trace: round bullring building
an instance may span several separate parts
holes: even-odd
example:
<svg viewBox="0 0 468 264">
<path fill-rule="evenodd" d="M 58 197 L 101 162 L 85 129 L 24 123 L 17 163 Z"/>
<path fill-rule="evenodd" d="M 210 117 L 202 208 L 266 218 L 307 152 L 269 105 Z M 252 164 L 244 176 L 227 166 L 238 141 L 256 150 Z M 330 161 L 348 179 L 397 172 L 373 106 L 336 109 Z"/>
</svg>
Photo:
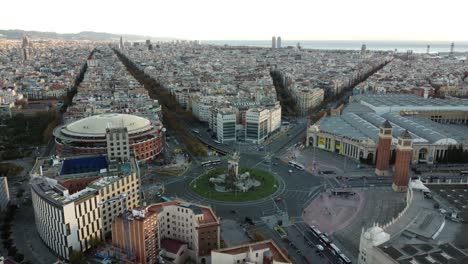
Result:
<svg viewBox="0 0 468 264">
<path fill-rule="evenodd" d="M 74 154 L 72 155 L 103 154 L 109 153 L 107 144 L 108 140 L 106 136 L 110 128 L 121 128 L 127 132 L 115 143 L 110 143 L 113 149 L 129 149 L 129 155 L 134 155 L 137 160 L 149 160 L 153 159 L 161 152 L 163 145 L 163 127 L 161 123 L 151 123 L 148 119 L 133 115 L 113 113 L 96 115 L 84 118 L 63 126 L 56 128 L 53 133 L 56 141 L 56 150 L 58 154 L 63 155 Z M 124 137 L 128 137 L 128 140 Z"/>
</svg>

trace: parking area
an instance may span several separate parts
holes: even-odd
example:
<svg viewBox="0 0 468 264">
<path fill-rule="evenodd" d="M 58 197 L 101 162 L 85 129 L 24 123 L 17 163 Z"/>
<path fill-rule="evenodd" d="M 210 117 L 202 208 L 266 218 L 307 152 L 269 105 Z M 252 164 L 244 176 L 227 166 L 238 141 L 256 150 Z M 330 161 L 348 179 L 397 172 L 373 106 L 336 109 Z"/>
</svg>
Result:
<svg viewBox="0 0 468 264">
<path fill-rule="evenodd" d="M 447 202 L 449 207 L 454 211 L 458 211 L 458 216 L 468 222 L 468 184 L 452 184 L 448 185 L 442 184 L 430 184 L 426 186 L 428 186 L 431 190 L 431 191 L 435 193 Z"/>
</svg>

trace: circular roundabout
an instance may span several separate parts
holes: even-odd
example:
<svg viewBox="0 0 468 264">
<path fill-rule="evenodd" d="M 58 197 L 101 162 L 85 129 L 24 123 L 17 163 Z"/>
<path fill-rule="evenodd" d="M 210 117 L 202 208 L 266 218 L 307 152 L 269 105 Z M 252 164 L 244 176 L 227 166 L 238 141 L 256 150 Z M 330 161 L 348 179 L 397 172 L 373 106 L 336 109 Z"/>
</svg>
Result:
<svg viewBox="0 0 468 264">
<path fill-rule="evenodd" d="M 246 182 L 239 185 L 228 184 L 228 179 L 225 185 L 223 175 L 229 175 L 228 170 L 223 168 L 219 168 L 210 171 L 198 177 L 191 182 L 189 186 L 191 191 L 207 200 L 226 202 L 245 202 L 256 201 L 271 196 L 277 192 L 282 182 L 270 173 L 259 169 L 249 168 L 239 168 L 239 173 L 246 178 Z"/>
</svg>

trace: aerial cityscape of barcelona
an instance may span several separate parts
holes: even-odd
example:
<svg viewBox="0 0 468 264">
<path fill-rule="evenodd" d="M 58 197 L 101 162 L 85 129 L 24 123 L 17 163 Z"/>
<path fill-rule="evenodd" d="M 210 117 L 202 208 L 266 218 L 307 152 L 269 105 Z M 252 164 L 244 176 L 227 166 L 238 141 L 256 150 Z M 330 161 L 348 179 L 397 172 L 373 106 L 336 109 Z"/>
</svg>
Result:
<svg viewBox="0 0 468 264">
<path fill-rule="evenodd" d="M 265 1 L 185 0 L 91 1 L 26 0 L 1 2 L 0 32 L 0 264 L 374 264 L 468 264 L 468 1 L 453 0 L 375 1 L 369 0 Z"/>
</svg>

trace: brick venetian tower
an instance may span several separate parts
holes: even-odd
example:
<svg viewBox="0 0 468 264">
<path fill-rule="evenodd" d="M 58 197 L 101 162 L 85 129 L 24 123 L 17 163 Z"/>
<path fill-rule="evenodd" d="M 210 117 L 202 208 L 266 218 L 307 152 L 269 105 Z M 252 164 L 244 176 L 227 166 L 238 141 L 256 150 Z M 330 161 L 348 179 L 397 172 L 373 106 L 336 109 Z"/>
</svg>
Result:
<svg viewBox="0 0 468 264">
<path fill-rule="evenodd" d="M 411 136 L 407 130 L 406 130 L 399 136 L 398 141 L 394 173 L 392 187 L 394 191 L 399 192 L 406 192 L 408 187 L 409 179 L 409 175 L 410 165 L 412 154 L 412 140 Z"/>
<path fill-rule="evenodd" d="M 386 121 L 380 126 L 379 131 L 379 136 L 377 150 L 377 157 L 375 173 L 378 176 L 389 176 L 389 167 L 391 151 L 392 133 L 392 127 L 388 120 L 384 120 Z"/>
</svg>

